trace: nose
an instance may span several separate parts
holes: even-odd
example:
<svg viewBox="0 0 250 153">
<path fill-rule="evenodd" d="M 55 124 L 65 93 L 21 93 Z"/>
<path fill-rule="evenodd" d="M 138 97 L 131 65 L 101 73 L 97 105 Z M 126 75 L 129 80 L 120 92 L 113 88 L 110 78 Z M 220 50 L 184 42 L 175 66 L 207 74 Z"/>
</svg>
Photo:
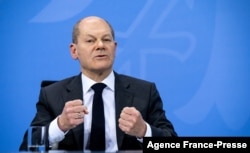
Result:
<svg viewBox="0 0 250 153">
<path fill-rule="evenodd" d="M 100 50 L 104 49 L 104 44 L 102 40 L 98 40 L 97 43 L 97 49 L 99 50 L 102 49 Z"/>
<path fill-rule="evenodd" d="M 98 40 L 97 43 L 98 46 L 103 46 L 103 44 L 104 44 L 102 40 Z"/>
</svg>

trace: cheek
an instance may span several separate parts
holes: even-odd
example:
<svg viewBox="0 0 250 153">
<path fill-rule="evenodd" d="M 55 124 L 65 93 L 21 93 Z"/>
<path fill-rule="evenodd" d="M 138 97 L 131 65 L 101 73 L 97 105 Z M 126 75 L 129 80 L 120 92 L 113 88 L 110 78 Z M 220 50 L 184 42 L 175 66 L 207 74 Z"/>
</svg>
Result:
<svg viewBox="0 0 250 153">
<path fill-rule="evenodd" d="M 113 58 L 114 61 L 116 57 L 116 52 L 114 50 L 113 54 L 112 58 Z"/>
<path fill-rule="evenodd" d="M 77 56 L 78 54 L 78 58 L 81 62 L 82 60 L 82 63 L 88 63 L 92 60 L 92 56 L 91 53 L 85 52 L 78 52 Z"/>
</svg>

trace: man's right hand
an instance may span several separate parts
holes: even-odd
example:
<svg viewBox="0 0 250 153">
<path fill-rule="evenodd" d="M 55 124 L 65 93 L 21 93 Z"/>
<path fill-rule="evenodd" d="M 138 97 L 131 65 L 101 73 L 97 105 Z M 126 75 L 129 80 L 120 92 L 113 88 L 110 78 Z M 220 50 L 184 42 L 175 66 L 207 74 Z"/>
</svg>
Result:
<svg viewBox="0 0 250 153">
<path fill-rule="evenodd" d="M 71 129 L 76 127 L 78 125 L 82 123 L 83 123 L 85 114 L 88 114 L 88 111 L 86 106 L 84 106 L 82 100 L 78 99 L 76 100 L 74 100 L 66 102 L 64 108 L 63 107 L 63 112 L 59 115 L 58 120 L 57 122 L 60 129 L 65 132 Z"/>
</svg>

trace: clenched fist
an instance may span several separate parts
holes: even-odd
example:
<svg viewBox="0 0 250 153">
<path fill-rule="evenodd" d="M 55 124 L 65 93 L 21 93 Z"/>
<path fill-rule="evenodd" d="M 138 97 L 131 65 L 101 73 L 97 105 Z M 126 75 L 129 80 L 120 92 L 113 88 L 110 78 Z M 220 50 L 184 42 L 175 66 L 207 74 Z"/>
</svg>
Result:
<svg viewBox="0 0 250 153">
<path fill-rule="evenodd" d="M 62 112 L 60 116 L 59 114 L 58 121 L 58 125 L 61 130 L 65 132 L 73 128 L 82 123 L 83 123 L 84 119 L 84 115 L 88 114 L 88 110 L 87 109 L 85 105 L 84 107 L 82 100 L 76 99 L 78 100 L 74 100 L 66 102 Z"/>
<path fill-rule="evenodd" d="M 119 120 L 118 119 L 120 129 L 126 133 L 127 134 L 135 136 L 141 138 L 145 136 L 146 130 L 146 124 L 143 118 L 142 117 L 140 112 L 134 107 L 127 107 L 123 108 L 122 112 L 121 112 Z"/>
</svg>

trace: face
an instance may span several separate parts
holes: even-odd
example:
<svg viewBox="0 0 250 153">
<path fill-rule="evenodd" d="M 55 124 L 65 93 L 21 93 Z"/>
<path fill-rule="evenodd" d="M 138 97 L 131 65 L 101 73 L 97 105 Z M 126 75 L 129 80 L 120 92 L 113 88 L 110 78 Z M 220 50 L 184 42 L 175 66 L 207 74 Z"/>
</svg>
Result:
<svg viewBox="0 0 250 153">
<path fill-rule="evenodd" d="M 78 59 L 80 63 L 82 72 L 83 73 L 87 75 L 97 74 L 104 73 L 109 73 L 112 71 L 112 67 L 114 62 L 116 50 L 116 45 L 117 45 L 111 33 L 111 30 L 107 23 L 101 19 L 100 18 L 92 17 L 93 18 L 88 18 L 81 21 L 79 25 L 79 29 L 80 33 L 78 37 L 77 38 L 77 43 L 72 43 L 70 46 L 71 55 L 73 59 Z"/>
</svg>

